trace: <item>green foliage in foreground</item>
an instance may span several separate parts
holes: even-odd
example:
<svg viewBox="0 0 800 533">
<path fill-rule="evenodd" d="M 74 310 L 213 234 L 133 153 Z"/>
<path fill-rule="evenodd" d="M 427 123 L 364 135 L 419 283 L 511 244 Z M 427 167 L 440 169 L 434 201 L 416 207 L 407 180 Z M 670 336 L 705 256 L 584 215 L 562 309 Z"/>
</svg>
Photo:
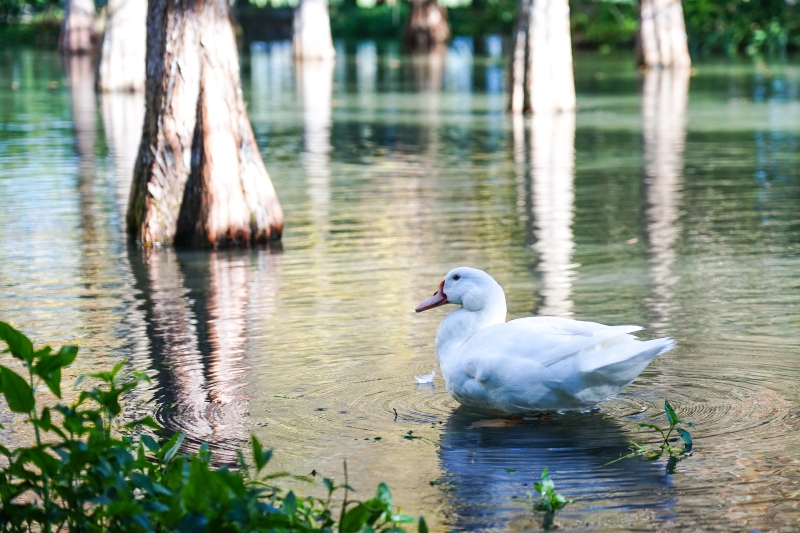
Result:
<svg viewBox="0 0 800 533">
<path fill-rule="evenodd" d="M 668 457 L 667 472 L 673 474 L 678 462 L 692 453 L 693 441 L 691 434 L 687 429 L 675 427 L 679 425 L 694 428 L 694 424 L 680 419 L 670 404 L 665 399 L 664 408 L 669 428 L 662 428 L 652 423 L 639 423 L 639 429 L 649 429 L 660 435 L 661 441 L 656 445 L 643 445 L 633 442 L 631 444 L 631 453 L 612 461 L 607 464 L 612 464 L 624 459 L 640 456 L 649 461 L 659 459 L 666 453 Z M 681 440 L 684 446 L 672 446 L 670 442 Z M 673 432 L 677 433 L 677 437 L 672 437 Z"/>
<path fill-rule="evenodd" d="M 119 437 L 145 427 L 160 429 L 150 416 L 123 426 L 119 421 L 121 396 L 148 377 L 137 373 L 127 380 L 120 376 L 121 363 L 111 371 L 90 375 L 99 385 L 82 391 L 74 403 L 37 407 L 37 387 L 45 388 L 61 399 L 61 371 L 76 359 L 78 347 L 66 346 L 56 352 L 47 346 L 36 351 L 28 337 L 0 321 L 0 337 L 25 371 L 23 376 L 0 364 L 0 389 L 11 411 L 25 415 L 35 434 L 35 445 L 11 450 L 0 444 L 0 531 L 136 532 L 342 532 L 402 532 L 402 525 L 415 522 L 414 518 L 395 512 L 389 487 L 381 483 L 372 499 L 365 501 L 347 499 L 352 488 L 324 478 L 327 498 L 300 497 L 273 484 L 274 479 L 286 474 L 263 474 L 272 453 L 253 437 L 251 443 L 253 469 L 248 466 L 240 452 L 238 470 L 213 469 L 207 444 L 197 454 L 181 454 L 182 433 L 160 443 L 147 434 Z M 343 502 L 334 516 L 332 498 L 343 492 Z M 418 533 L 428 533 L 422 517 L 418 524 Z"/>
<path fill-rule="evenodd" d="M 566 506 L 571 501 L 561 494 L 555 491 L 555 485 L 548 475 L 548 470 L 546 467 L 541 474 L 541 482 L 534 483 L 534 488 L 541 496 L 541 500 L 535 504 L 534 509 L 544 513 L 542 526 L 545 530 L 549 529 L 553 526 L 555 514 Z"/>
</svg>

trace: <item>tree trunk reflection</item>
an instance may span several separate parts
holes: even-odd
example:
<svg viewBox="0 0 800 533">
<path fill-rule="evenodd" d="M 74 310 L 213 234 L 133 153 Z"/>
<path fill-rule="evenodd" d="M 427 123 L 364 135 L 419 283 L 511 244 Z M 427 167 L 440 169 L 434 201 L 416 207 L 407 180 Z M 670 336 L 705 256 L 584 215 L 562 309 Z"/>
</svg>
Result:
<svg viewBox="0 0 800 533">
<path fill-rule="evenodd" d="M 574 212 L 575 128 L 575 114 L 571 112 L 556 113 L 537 113 L 530 118 L 530 146 L 528 170 L 520 181 L 519 192 L 525 196 L 518 202 L 526 208 L 526 216 L 528 241 L 539 257 L 536 269 L 541 277 L 542 285 L 541 293 L 542 301 L 537 311 L 539 315 L 560 316 L 573 315 L 571 295 L 572 285 L 575 276 L 572 258 L 575 246 L 572 225 Z M 525 168 L 525 127 L 520 117 L 514 121 L 514 143 L 517 172 Z"/>
<path fill-rule="evenodd" d="M 123 92 L 104 93 L 101 98 L 101 110 L 106 142 L 113 162 L 116 194 L 120 214 L 124 217 L 126 212 L 135 162 L 141 133 L 144 114 L 144 94 L 140 92 L 131 93 Z"/>
<path fill-rule="evenodd" d="M 326 232 L 329 225 L 329 220 L 331 197 L 331 186 L 330 153 L 332 148 L 330 140 L 331 122 L 331 107 L 334 61 L 319 61 L 317 62 L 295 62 L 298 90 L 303 108 L 303 133 L 304 151 L 300 154 L 300 159 L 308 185 L 308 191 L 311 201 L 312 216 L 315 221 L 315 226 Z"/>
<path fill-rule="evenodd" d="M 650 258 L 649 273 L 654 286 L 652 295 L 647 301 L 653 320 L 651 326 L 656 334 L 665 334 L 672 314 L 677 306 L 673 301 L 674 288 L 680 279 L 672 270 L 678 253 L 673 249 L 680 234 L 680 229 L 677 224 L 680 214 L 683 155 L 685 143 L 685 118 L 690 73 L 688 69 L 649 70 L 645 76 L 642 100 L 643 134 L 645 156 L 646 224 Z"/>
<path fill-rule="evenodd" d="M 210 442 L 217 463 L 233 463 L 236 459 L 236 452 L 246 445 L 251 424 L 247 415 L 248 397 L 242 388 L 247 386 L 248 368 L 245 357 L 250 316 L 259 320 L 268 319 L 272 312 L 280 257 L 270 250 L 218 252 L 194 252 L 176 253 L 168 249 L 154 250 L 130 248 L 130 260 L 145 309 L 147 334 L 150 344 L 151 367 L 156 370 L 156 400 L 159 406 L 155 416 L 168 431 L 181 431 L 187 434 L 187 447 L 195 449 L 203 442 Z M 265 268 L 253 269 L 250 263 L 254 261 Z"/>
</svg>

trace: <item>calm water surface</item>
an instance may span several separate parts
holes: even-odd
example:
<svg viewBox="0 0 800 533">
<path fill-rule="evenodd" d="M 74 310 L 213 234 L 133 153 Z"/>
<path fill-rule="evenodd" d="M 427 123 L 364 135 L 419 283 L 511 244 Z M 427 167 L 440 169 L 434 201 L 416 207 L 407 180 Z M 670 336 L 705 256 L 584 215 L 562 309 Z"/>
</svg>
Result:
<svg viewBox="0 0 800 533">
<path fill-rule="evenodd" d="M 560 490 L 576 501 L 559 516 L 564 528 L 579 530 L 796 530 L 800 514 L 800 411 L 797 407 L 800 345 L 800 64 L 701 62 L 694 76 L 636 72 L 628 57 L 576 56 L 579 112 L 514 120 L 504 113 L 502 61 L 474 57 L 458 42 L 442 57 L 410 60 L 391 47 L 366 42 L 341 52 L 336 66 L 293 68 L 287 43 L 254 48 L 244 60 L 245 90 L 257 138 L 286 212 L 287 227 L 282 247 L 245 251 L 179 253 L 161 249 L 146 253 L 125 243 L 123 215 L 142 117 L 142 100 L 130 95 L 94 96 L 90 66 L 77 61 L 62 67 L 54 53 L 3 50 L 0 68 L 0 315 L 43 343 L 77 342 L 84 352 L 73 375 L 128 359 L 154 381 L 129 400 L 129 416 L 150 412 L 170 430 L 187 431 L 191 447 L 210 440 L 221 461 L 229 461 L 253 432 L 276 449 L 275 468 L 342 478 L 342 461 L 347 458 L 351 482 L 365 498 L 379 480 L 387 481 L 406 511 L 426 515 L 436 530 L 530 530 L 539 523 L 527 499 L 542 468 L 548 467 Z M 457 408 L 438 375 L 433 386 L 415 386 L 413 376 L 435 369 L 433 340 L 443 309 L 416 315 L 413 310 L 457 264 L 487 269 L 506 288 L 510 319 L 537 313 L 647 326 L 644 336 L 671 335 L 679 347 L 655 361 L 635 383 L 592 413 L 549 416 L 527 421 L 493 421 Z M 660 421 L 665 397 L 695 426 L 696 453 L 668 476 L 663 464 L 630 460 L 603 467 L 626 450 L 641 421 Z M 2 440 L 20 443 L 27 437 L 13 414 L 1 410 Z"/>
</svg>

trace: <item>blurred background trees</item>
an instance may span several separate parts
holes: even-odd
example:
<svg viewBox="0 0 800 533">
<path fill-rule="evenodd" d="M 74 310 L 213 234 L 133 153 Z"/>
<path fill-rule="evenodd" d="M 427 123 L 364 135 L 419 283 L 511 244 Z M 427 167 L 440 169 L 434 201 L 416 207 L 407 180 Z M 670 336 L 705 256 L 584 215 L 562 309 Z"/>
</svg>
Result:
<svg viewBox="0 0 800 533">
<path fill-rule="evenodd" d="M 687 0 L 682 3 L 691 54 L 758 54 L 800 49 L 800 5 L 792 0 Z M 639 4 L 634 0 L 570 0 L 570 22 L 573 45 L 578 48 L 633 49 L 638 25 Z M 333 39 L 401 39 L 411 10 L 409 0 L 332 0 L 329 6 Z M 0 45 L 34 44 L 55 45 L 58 37 L 58 25 L 62 20 L 67 0 L 0 0 Z M 439 4 L 446 8 L 451 37 L 474 36 L 475 51 L 481 53 L 486 35 L 495 34 L 511 36 L 516 18 L 517 0 L 440 0 Z M 291 39 L 293 12 L 298 0 L 236 0 L 237 22 L 244 31 L 239 35 L 247 41 L 258 40 Z M 107 9 L 107 0 L 95 0 L 98 13 Z"/>
</svg>

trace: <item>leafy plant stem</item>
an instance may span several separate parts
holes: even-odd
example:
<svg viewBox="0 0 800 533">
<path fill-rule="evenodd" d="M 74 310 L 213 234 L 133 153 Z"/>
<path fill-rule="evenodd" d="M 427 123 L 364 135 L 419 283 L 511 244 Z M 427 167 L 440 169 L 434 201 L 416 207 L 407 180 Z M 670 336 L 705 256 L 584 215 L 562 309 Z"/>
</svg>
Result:
<svg viewBox="0 0 800 533">
<path fill-rule="evenodd" d="M 42 481 L 44 509 L 44 531 L 50 531 L 50 524 L 49 513 L 50 509 L 49 486 L 49 479 L 46 471 L 42 470 Z M 42 447 L 42 443 L 39 425 L 39 419 L 37 415 L 35 403 L 29 415 L 33 424 L 37 446 L 41 451 Z M 35 391 L 34 384 L 34 374 L 32 360 L 27 360 L 26 365 L 28 372 L 31 391 Z"/>
</svg>

